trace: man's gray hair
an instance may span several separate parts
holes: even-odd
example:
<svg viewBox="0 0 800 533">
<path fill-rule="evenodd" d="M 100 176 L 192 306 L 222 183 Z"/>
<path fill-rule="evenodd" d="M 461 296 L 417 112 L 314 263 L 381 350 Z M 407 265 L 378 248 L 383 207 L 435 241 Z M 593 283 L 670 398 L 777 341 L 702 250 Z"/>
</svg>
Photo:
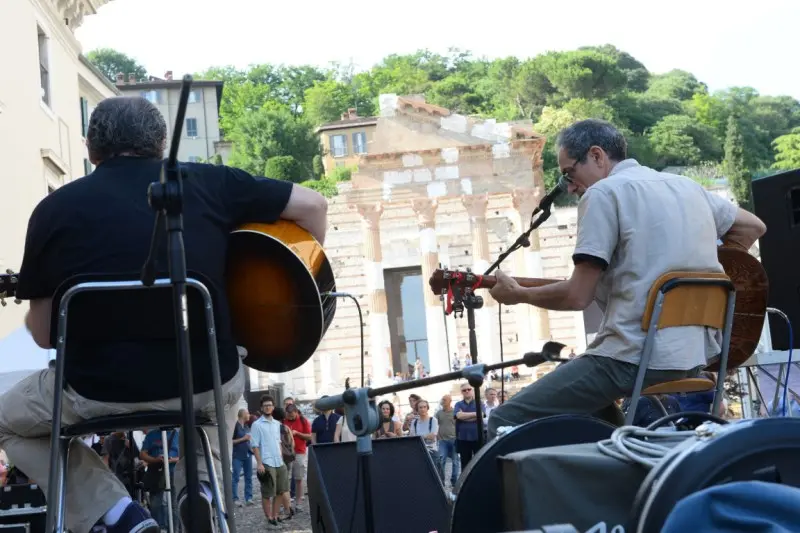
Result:
<svg viewBox="0 0 800 533">
<path fill-rule="evenodd" d="M 113 97 L 100 102 L 91 115 L 87 133 L 87 142 L 90 158 L 95 161 L 104 161 L 124 153 L 149 158 L 159 159 L 163 158 L 167 129 L 165 120 L 155 105 L 140 97 Z"/>
<path fill-rule="evenodd" d="M 604 150 L 609 158 L 613 161 L 619 162 L 627 158 L 627 143 L 625 138 L 619 130 L 607 121 L 596 119 L 587 119 L 571 125 L 560 132 L 556 142 L 558 147 L 564 149 L 569 157 L 579 162 L 583 161 L 592 146 L 597 146 Z"/>
</svg>

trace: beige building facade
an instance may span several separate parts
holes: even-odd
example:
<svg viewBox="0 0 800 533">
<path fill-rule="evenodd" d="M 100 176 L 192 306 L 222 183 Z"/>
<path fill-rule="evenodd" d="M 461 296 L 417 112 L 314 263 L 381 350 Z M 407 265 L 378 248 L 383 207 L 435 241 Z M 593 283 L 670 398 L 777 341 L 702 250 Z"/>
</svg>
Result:
<svg viewBox="0 0 800 533">
<path fill-rule="evenodd" d="M 327 174 L 337 167 L 357 167 L 362 156 L 375 152 L 374 137 L 379 117 L 359 117 L 356 109 L 352 108 L 341 116 L 341 120 L 322 125 L 317 130 L 324 153 L 323 158 L 323 166 Z"/>
<path fill-rule="evenodd" d="M 219 111 L 224 81 L 195 80 L 192 84 L 184 122 L 178 157 L 180 161 L 195 162 L 208 161 L 218 152 L 226 163 L 231 150 L 223 144 L 219 121 Z M 173 135 L 182 83 L 181 79 L 174 79 L 170 70 L 160 79 L 151 76 L 149 80 L 137 80 L 134 76 L 121 73 L 117 75 L 116 87 L 123 95 L 143 97 L 157 106 L 165 119 L 168 130 L 168 141 L 165 153 L 168 155 Z"/>
<path fill-rule="evenodd" d="M 437 374 L 449 371 L 454 357 L 462 359 L 469 352 L 467 318 L 444 317 L 442 300 L 430 291 L 427 281 L 435 268 L 472 269 L 480 273 L 528 227 L 530 216 L 543 194 L 541 154 L 546 140 L 525 123 L 504 123 L 461 116 L 417 98 L 382 95 L 380 116 L 375 118 L 366 154 L 360 155 L 352 182 L 341 184 L 339 194 L 330 201 L 326 249 L 334 268 L 338 290 L 356 295 L 364 314 L 365 342 L 364 367 L 373 385 L 385 384 L 395 375 L 412 375 L 415 361 L 420 358 L 427 372 Z M 480 291 L 485 303 L 475 316 L 480 360 L 489 363 L 501 360 L 500 324 L 502 320 L 503 359 L 518 357 L 551 339 L 563 342 L 579 353 L 586 345 L 586 326 L 583 313 L 550 312 L 525 306 L 498 306 L 485 291 Z M 314 356 L 299 369 L 283 374 L 262 374 L 256 377 L 260 388 L 283 383 L 285 394 L 306 400 L 341 390 L 347 377 L 354 386 L 360 383 L 361 367 L 360 326 L 356 307 L 349 299 L 339 301 L 336 317 Z M 576 228 L 575 208 L 556 209 L 550 221 L 531 236 L 532 245 L 511 255 L 503 269 L 519 276 L 563 279 L 569 275 Z M 331 134 L 350 130 L 338 127 Z"/>
<path fill-rule="evenodd" d="M 108 0 L 4 0 L 0 9 L 0 56 L 3 67 L 0 71 L 0 179 L 4 197 L 3 230 L 0 234 L 0 268 L 16 270 L 20 267 L 28 219 L 33 208 L 50 191 L 91 171 L 84 139 L 90 113 L 101 100 L 119 94 L 115 87 L 81 55 L 81 47 L 73 32 L 79 27 L 85 17 L 93 14 Z M 23 306 L 10 305 L 0 309 L 0 339 L 22 324 Z"/>
</svg>

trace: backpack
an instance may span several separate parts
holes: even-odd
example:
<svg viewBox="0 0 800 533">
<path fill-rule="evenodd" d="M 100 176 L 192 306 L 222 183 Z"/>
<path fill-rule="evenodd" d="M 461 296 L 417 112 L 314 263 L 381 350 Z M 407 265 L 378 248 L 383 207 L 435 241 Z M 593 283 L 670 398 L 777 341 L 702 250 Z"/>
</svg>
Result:
<svg viewBox="0 0 800 533">
<path fill-rule="evenodd" d="M 419 435 L 417 428 L 418 419 L 414 419 L 414 424 L 413 422 L 414 427 L 414 431 L 415 435 Z M 428 433 L 432 433 L 432 423 L 433 417 L 429 417 L 429 424 Z"/>
<path fill-rule="evenodd" d="M 291 432 L 287 426 L 281 423 L 281 435 L 280 444 L 283 461 L 287 465 L 295 460 L 294 438 Z"/>
</svg>

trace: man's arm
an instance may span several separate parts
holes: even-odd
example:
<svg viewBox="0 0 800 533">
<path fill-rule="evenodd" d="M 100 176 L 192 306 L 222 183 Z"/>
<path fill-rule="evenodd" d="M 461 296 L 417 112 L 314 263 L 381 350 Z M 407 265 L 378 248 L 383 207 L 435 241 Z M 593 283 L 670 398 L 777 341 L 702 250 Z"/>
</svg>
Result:
<svg viewBox="0 0 800 533">
<path fill-rule="evenodd" d="M 281 214 L 281 218 L 292 221 L 309 232 L 320 244 L 324 244 L 327 228 L 327 215 L 328 203 L 326 198 L 317 192 L 302 186 L 295 184 L 292 189 L 287 205 Z"/>
<path fill-rule="evenodd" d="M 767 229 L 765 224 L 755 215 L 741 208 L 738 208 L 732 225 L 728 231 L 723 235 L 722 240 L 724 245 L 738 246 L 748 251 L 757 240 L 766 233 Z"/>
<path fill-rule="evenodd" d="M 539 287 L 527 288 L 521 288 L 520 296 L 523 303 L 546 309 L 560 311 L 583 311 L 593 302 L 597 285 L 603 273 L 602 267 L 592 261 L 585 261 L 577 263 L 571 277 L 567 280 Z"/>
<path fill-rule="evenodd" d="M 28 330 L 31 334 L 35 342 L 40 348 L 47 349 L 53 348 L 50 342 L 50 330 L 51 314 L 52 298 L 39 298 L 30 301 L 30 308 L 25 318 L 25 324 Z"/>
</svg>

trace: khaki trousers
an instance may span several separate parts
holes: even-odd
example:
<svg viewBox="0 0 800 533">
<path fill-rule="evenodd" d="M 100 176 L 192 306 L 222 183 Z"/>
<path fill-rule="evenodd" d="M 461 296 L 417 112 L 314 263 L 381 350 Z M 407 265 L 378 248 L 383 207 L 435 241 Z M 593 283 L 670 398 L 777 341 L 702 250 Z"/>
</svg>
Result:
<svg viewBox="0 0 800 533">
<path fill-rule="evenodd" d="M 617 400 L 632 394 L 639 366 L 607 357 L 585 354 L 561 365 L 521 390 L 512 398 L 492 410 L 488 420 L 488 437 L 493 440 L 499 427 L 520 425 L 532 420 L 554 415 L 577 414 L 593 415 L 619 427 L 624 424 L 624 417 L 620 409 L 613 403 Z M 664 382 L 698 376 L 703 367 L 687 370 L 646 370 L 643 388 Z"/>
<path fill-rule="evenodd" d="M 55 370 L 46 369 L 35 373 L 19 382 L 0 397 L 0 446 L 6 453 L 11 463 L 17 466 L 47 493 L 49 480 L 50 440 L 54 394 Z M 89 533 L 91 529 L 116 502 L 129 495 L 123 484 L 105 465 L 99 456 L 79 439 L 75 439 L 71 444 L 67 469 L 66 496 L 66 526 L 74 533 Z M 69 387 L 63 393 L 62 425 L 70 425 L 93 418 L 144 411 L 180 410 L 181 402 L 179 398 L 156 402 L 136 403 L 103 403 L 84 398 Z M 235 377 L 222 385 L 225 410 L 224 435 L 232 435 L 236 420 L 239 400 L 242 396 L 244 387 L 244 369 L 241 365 Z M 215 419 L 213 390 L 194 395 L 194 409 Z M 206 427 L 221 491 L 224 490 L 219 459 L 218 428 Z M 200 442 L 197 438 L 198 474 L 201 481 L 208 481 L 208 473 Z M 183 458 L 175 467 L 175 489 L 178 494 L 186 484 Z M 181 445 L 181 458 L 185 452 Z"/>
</svg>

